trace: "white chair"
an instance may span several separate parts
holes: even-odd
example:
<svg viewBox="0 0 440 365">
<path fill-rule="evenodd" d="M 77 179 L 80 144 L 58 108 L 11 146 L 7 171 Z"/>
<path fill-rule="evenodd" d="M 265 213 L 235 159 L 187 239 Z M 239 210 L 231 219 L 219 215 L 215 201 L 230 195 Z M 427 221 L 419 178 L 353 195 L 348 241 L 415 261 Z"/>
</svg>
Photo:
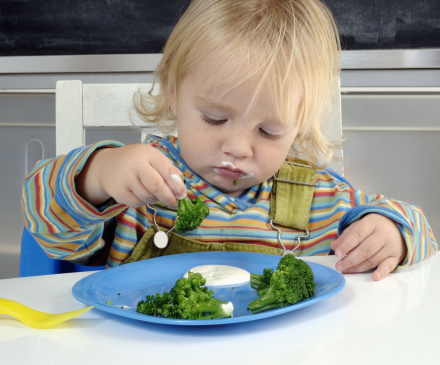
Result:
<svg viewBox="0 0 440 365">
<path fill-rule="evenodd" d="M 152 84 L 84 84 L 76 79 L 67 81 L 58 81 L 56 85 L 56 155 L 65 154 L 76 148 L 85 145 L 85 128 L 92 128 L 109 127 L 116 128 L 133 126 L 133 122 L 139 126 L 139 118 L 137 121 L 132 109 L 132 99 L 135 92 L 139 89 L 146 92 L 150 90 Z M 340 140 L 342 135 L 341 106 L 341 98 L 339 82 L 335 87 L 334 98 L 334 107 L 326 119 L 324 129 L 331 140 Z M 334 152 L 337 160 L 332 161 L 329 167 L 343 176 L 342 148 Z M 145 135 L 150 130 L 146 125 L 141 134 Z"/>
</svg>

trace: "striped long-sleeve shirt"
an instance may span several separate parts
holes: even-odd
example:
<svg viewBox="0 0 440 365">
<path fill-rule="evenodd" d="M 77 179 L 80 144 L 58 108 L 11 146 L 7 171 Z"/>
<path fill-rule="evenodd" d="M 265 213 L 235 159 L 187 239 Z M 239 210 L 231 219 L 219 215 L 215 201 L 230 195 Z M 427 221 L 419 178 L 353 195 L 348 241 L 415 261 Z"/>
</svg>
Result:
<svg viewBox="0 0 440 365">
<path fill-rule="evenodd" d="M 133 208 L 110 200 L 101 206 L 94 207 L 79 196 L 75 189 L 75 177 L 79 174 L 88 158 L 97 148 L 123 146 L 118 142 L 106 141 L 74 150 L 67 155 L 39 162 L 24 182 L 22 201 L 22 206 L 26 227 L 50 258 L 76 261 L 83 264 L 105 263 L 110 267 L 118 266 L 129 256 L 137 243 L 152 223 L 153 212 L 145 207 Z M 399 268 L 415 263 L 436 252 L 437 246 L 433 233 L 420 208 L 398 201 L 388 199 L 381 195 L 367 195 L 352 187 L 342 178 L 333 173 L 318 169 L 308 226 L 310 236 L 295 250 L 298 256 L 329 255 L 330 244 L 349 224 L 369 213 L 378 213 L 393 219 L 397 224 L 407 244 L 407 255 Z M 240 242 L 255 245 L 263 245 L 280 248 L 277 238 L 277 232 L 269 225 L 270 194 L 273 178 L 254 186 L 238 197 L 234 198 L 220 192 L 192 172 L 181 157 L 177 137 L 162 139 L 151 135 L 145 142 L 163 152 L 184 174 L 190 199 L 201 195 L 210 210 L 210 214 L 197 229 L 184 234 L 187 238 L 203 242 Z M 158 206 L 157 224 L 167 230 L 173 226 L 176 214 L 174 210 Z M 297 244 L 296 238 L 304 233 L 288 227 L 280 227 L 282 231 L 281 239 L 288 250 Z"/>
</svg>

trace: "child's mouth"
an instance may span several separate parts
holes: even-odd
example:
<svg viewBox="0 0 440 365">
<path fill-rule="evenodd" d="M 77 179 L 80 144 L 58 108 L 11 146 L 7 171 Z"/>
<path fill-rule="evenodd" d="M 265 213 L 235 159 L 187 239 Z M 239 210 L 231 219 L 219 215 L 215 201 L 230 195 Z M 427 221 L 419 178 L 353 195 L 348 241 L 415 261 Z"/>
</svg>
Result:
<svg viewBox="0 0 440 365">
<path fill-rule="evenodd" d="M 238 179 L 248 178 L 254 176 L 253 173 L 236 168 L 231 162 L 223 161 L 222 160 L 222 164 L 223 165 L 214 167 L 214 171 L 218 174 L 222 176 L 230 177 L 231 178 L 235 181 Z"/>
<path fill-rule="evenodd" d="M 231 177 L 229 178 L 238 179 L 242 174 L 243 176 L 244 172 L 240 170 L 233 170 L 223 167 L 214 167 L 214 171 L 218 174 L 222 176 Z"/>
</svg>

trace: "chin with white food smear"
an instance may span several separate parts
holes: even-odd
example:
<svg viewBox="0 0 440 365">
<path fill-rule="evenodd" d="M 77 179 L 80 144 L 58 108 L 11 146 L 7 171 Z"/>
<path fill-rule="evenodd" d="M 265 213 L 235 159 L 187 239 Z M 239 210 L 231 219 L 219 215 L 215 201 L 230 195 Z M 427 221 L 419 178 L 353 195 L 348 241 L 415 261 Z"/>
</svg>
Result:
<svg viewBox="0 0 440 365">
<path fill-rule="evenodd" d="M 192 268 L 185 273 L 183 277 L 188 279 L 188 272 L 199 273 L 206 279 L 206 286 L 221 286 L 236 285 L 245 283 L 250 281 L 250 273 L 243 269 L 236 267 L 224 265 L 203 265 Z"/>
</svg>

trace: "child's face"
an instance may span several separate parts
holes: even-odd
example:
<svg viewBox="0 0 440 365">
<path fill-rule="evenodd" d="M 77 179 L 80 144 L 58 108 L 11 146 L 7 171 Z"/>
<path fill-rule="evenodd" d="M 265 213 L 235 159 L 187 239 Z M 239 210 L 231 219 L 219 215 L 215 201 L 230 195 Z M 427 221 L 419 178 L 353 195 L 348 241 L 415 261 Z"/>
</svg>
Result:
<svg viewBox="0 0 440 365">
<path fill-rule="evenodd" d="M 185 77 L 182 83 L 176 100 L 172 94 L 170 102 L 172 110 L 177 118 L 179 143 L 182 157 L 194 172 L 220 191 L 231 196 L 237 196 L 253 185 L 261 183 L 274 175 L 285 159 L 299 130 L 294 120 L 289 127 L 278 124 L 276 110 L 271 98 L 269 89 L 264 85 L 252 108 L 247 111 L 259 82 L 258 75 L 251 78 L 233 89 L 221 87 L 223 80 L 216 80 L 215 76 L 209 77 L 209 85 L 205 82 L 210 71 L 209 62 L 204 62 Z"/>
</svg>

